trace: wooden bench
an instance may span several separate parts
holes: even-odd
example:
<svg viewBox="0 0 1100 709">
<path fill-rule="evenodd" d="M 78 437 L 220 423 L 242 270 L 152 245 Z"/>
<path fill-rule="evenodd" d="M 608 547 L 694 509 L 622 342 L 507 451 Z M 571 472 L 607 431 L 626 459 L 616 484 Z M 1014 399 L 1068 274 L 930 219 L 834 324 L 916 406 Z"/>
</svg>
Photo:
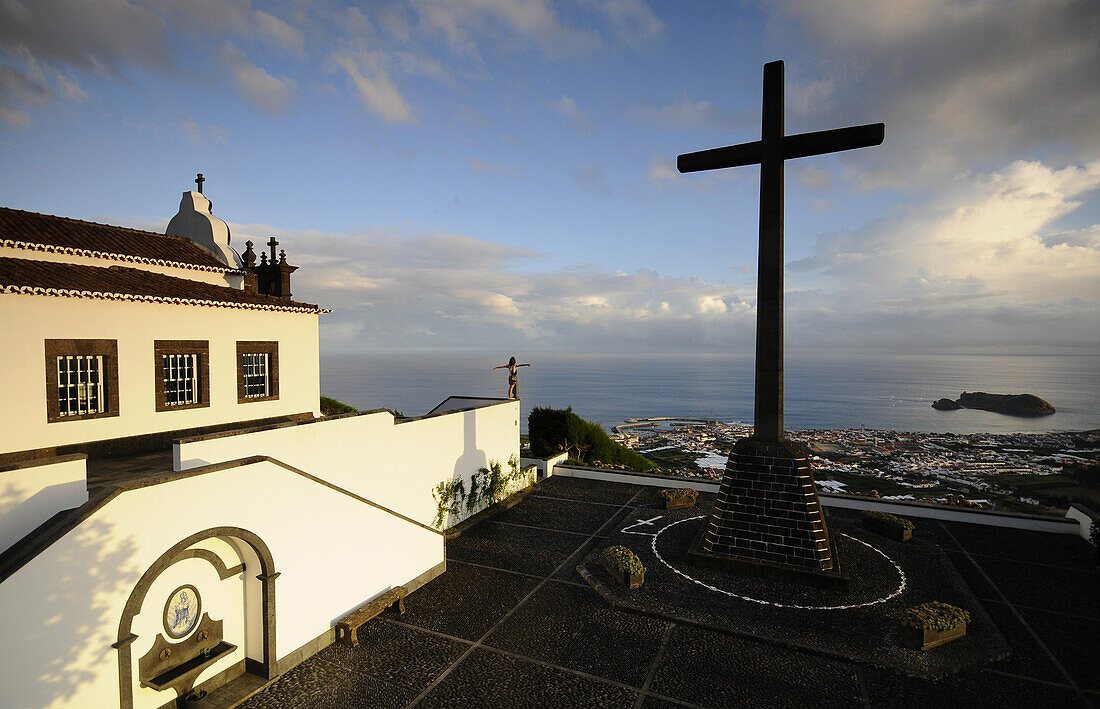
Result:
<svg viewBox="0 0 1100 709">
<path fill-rule="evenodd" d="M 356 610 L 349 613 L 338 621 L 336 628 L 337 640 L 353 647 L 358 646 L 357 629 L 365 623 L 378 615 L 396 601 L 401 615 L 405 612 L 403 600 L 407 593 L 405 586 L 398 586 L 387 591 Z"/>
</svg>

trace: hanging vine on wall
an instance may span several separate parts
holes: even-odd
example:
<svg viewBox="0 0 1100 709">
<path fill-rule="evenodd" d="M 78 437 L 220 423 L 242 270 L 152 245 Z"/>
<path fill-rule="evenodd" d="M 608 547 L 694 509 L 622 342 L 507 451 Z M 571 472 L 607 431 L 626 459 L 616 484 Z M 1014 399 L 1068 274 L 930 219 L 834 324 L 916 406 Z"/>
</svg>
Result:
<svg viewBox="0 0 1100 709">
<path fill-rule="evenodd" d="M 521 470 L 518 458 L 513 454 L 507 462 L 507 471 L 501 462 L 490 460 L 488 466 L 479 468 L 470 478 L 470 487 L 468 495 L 462 479 L 453 479 L 441 482 L 433 488 L 433 496 L 437 504 L 437 511 L 434 523 L 436 527 L 442 529 L 448 517 L 458 518 L 464 505 L 467 516 L 501 501 L 517 482 L 522 483 L 521 487 L 525 487 L 535 482 L 535 471 L 525 473 Z"/>
<path fill-rule="evenodd" d="M 437 512 L 433 523 L 435 527 L 442 529 L 446 520 L 448 513 L 453 517 L 457 517 L 461 511 L 463 501 L 466 496 L 464 483 L 460 478 L 440 482 L 434 489 L 432 493 L 437 505 Z"/>
</svg>

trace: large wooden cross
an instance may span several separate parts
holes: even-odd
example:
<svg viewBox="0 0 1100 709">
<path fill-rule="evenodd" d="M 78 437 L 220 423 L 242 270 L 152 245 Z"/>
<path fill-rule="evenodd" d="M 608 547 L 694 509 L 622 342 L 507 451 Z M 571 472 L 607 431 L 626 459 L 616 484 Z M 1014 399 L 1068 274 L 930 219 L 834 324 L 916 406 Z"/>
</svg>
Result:
<svg viewBox="0 0 1100 709">
<path fill-rule="evenodd" d="M 781 60 L 764 64 L 761 140 L 748 143 L 679 155 L 678 168 L 681 173 L 760 164 L 760 200 L 754 437 L 775 441 L 783 439 L 783 297 L 784 255 L 783 234 L 784 212 L 784 160 L 878 145 L 884 141 L 884 124 L 880 123 L 786 136 L 784 125 L 784 65 Z"/>
</svg>

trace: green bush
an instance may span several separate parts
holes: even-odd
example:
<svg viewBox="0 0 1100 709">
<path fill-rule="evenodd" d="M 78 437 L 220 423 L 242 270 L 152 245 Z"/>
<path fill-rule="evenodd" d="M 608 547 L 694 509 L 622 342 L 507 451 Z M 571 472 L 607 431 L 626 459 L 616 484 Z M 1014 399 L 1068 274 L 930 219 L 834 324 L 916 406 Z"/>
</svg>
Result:
<svg viewBox="0 0 1100 709">
<path fill-rule="evenodd" d="M 674 488 L 672 489 L 663 489 L 659 491 L 660 496 L 667 502 L 678 503 L 689 500 L 694 506 L 699 492 L 691 488 Z"/>
<path fill-rule="evenodd" d="M 322 396 L 320 398 L 320 408 L 323 415 L 332 415 L 348 413 L 354 413 L 358 411 L 357 409 L 333 398 Z"/>
<path fill-rule="evenodd" d="M 657 467 L 654 463 L 638 453 L 613 441 L 599 424 L 586 421 L 572 412 L 571 408 L 559 409 L 536 407 L 529 413 L 528 426 L 531 452 L 534 457 L 546 458 L 564 452 L 572 459 L 576 459 L 585 465 L 594 465 L 598 462 L 610 466 L 621 466 L 633 471 L 644 472 Z"/>
<path fill-rule="evenodd" d="M 605 548 L 601 554 L 602 561 L 609 566 L 613 567 L 630 574 L 639 574 L 644 573 L 646 569 L 639 558 L 629 549 L 620 545 Z"/>
<path fill-rule="evenodd" d="M 864 511 L 862 514 L 864 524 L 868 526 L 883 528 L 892 532 L 900 533 L 907 530 L 911 531 L 915 529 L 915 525 L 911 520 L 893 515 L 888 513 L 876 511 Z"/>
<path fill-rule="evenodd" d="M 923 630 L 947 631 L 959 625 L 971 621 L 969 612 L 952 605 L 937 601 L 933 601 L 909 608 L 902 612 L 900 621 L 903 626 Z"/>
</svg>

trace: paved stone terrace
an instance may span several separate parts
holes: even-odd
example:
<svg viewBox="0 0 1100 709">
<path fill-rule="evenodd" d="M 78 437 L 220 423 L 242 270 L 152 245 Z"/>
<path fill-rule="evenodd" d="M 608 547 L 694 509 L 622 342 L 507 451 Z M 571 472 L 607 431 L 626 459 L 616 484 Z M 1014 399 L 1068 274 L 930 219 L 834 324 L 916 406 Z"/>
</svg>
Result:
<svg viewBox="0 0 1100 709">
<path fill-rule="evenodd" d="M 832 707 L 1100 707 L 1100 577 L 1085 541 L 1073 537 L 953 523 L 921 522 L 917 534 L 939 545 L 960 571 L 1014 650 L 1008 659 L 935 682 L 724 634 L 709 629 L 613 610 L 576 575 L 575 564 L 620 523 L 632 506 L 651 500 L 654 490 L 630 485 L 556 477 L 543 482 L 517 506 L 471 528 L 447 544 L 448 572 L 408 597 L 403 617 L 392 608 L 360 630 L 360 647 L 331 646 L 277 680 L 243 705 L 249 709 L 298 707 Z"/>
</svg>

